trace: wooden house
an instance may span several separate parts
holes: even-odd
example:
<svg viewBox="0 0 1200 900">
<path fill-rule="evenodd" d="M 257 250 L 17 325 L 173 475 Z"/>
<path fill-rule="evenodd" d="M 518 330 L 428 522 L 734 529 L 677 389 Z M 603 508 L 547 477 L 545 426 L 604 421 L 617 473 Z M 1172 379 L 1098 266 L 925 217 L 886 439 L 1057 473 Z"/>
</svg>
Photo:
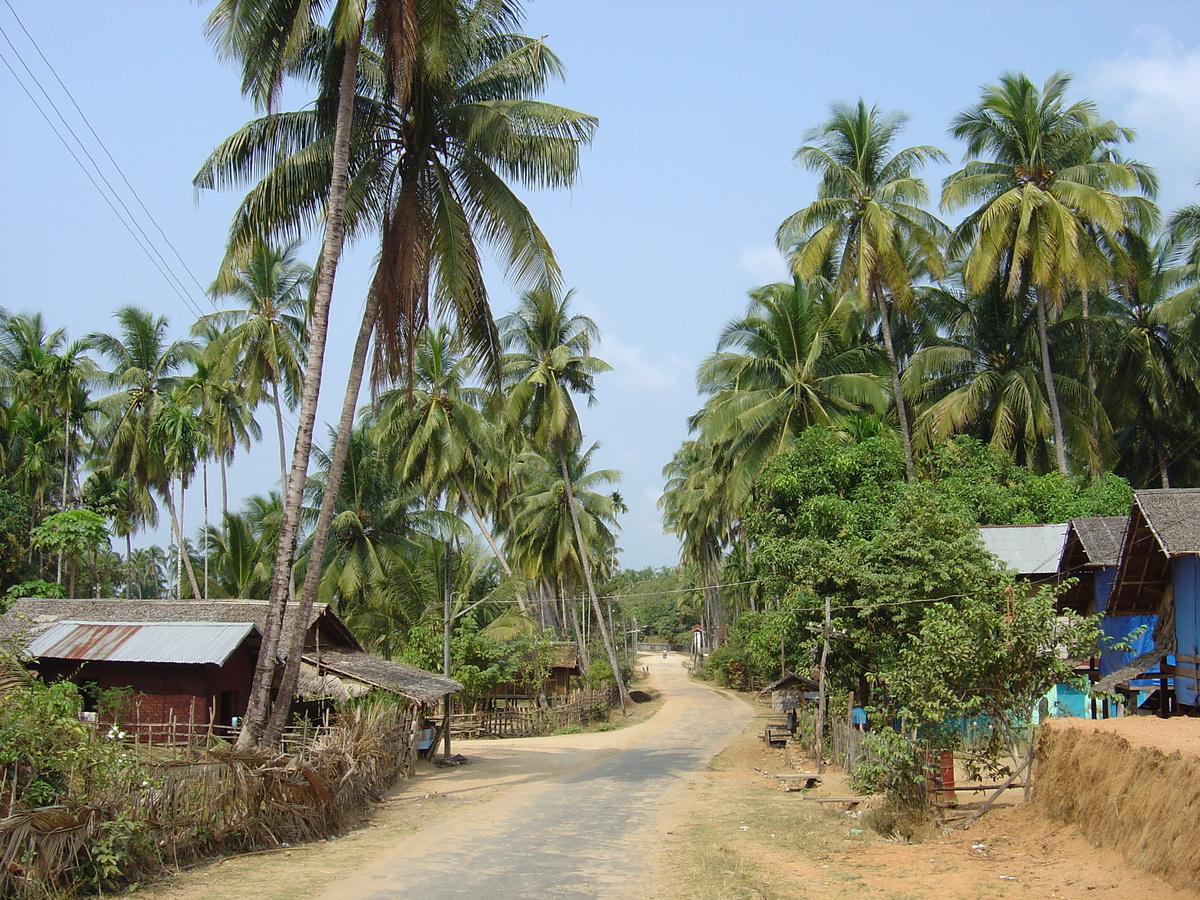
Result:
<svg viewBox="0 0 1200 900">
<path fill-rule="evenodd" d="M 67 678 L 80 684 L 95 683 L 100 689 L 129 688 L 136 707 L 125 718 L 130 727 L 174 725 L 189 732 L 206 728 L 232 728 L 245 711 L 267 616 L 268 602 L 250 600 L 162 601 L 21 599 L 0 620 L 0 641 L 14 645 L 46 679 Z M 315 703 L 349 698 L 378 687 L 427 706 L 462 688 L 459 682 L 368 654 L 343 622 L 325 604 L 315 604 L 306 622 L 300 684 L 301 700 Z M 284 634 L 296 623 L 294 607 L 289 607 Z"/>
<path fill-rule="evenodd" d="M 1100 683 L 1101 689 L 1109 689 L 1127 679 L 1152 672 L 1157 666 L 1160 685 L 1159 714 L 1191 712 L 1200 707 L 1200 489 L 1157 489 L 1136 491 L 1122 542 L 1118 567 L 1105 612 L 1110 617 L 1154 617 L 1153 647 L 1135 658 L 1122 669 L 1109 673 Z M 1167 658 L 1174 652 L 1174 665 Z"/>
<path fill-rule="evenodd" d="M 583 674 L 578 647 L 574 642 L 553 642 L 550 647 L 550 657 L 546 665 L 547 674 L 540 685 L 519 684 L 508 682 L 495 685 L 483 699 L 487 707 L 518 705 L 544 700 L 552 706 L 556 699 L 564 698 L 580 687 Z"/>
<path fill-rule="evenodd" d="M 1102 614 L 1101 625 L 1106 649 L 1102 649 L 1098 663 L 1098 676 L 1103 677 L 1123 668 L 1135 658 L 1153 648 L 1153 629 L 1157 618 L 1156 614 L 1110 614 L 1109 599 L 1116 579 L 1125 530 L 1130 518 L 1126 517 L 1077 518 L 1070 521 L 1060 571 L 1060 577 L 1075 579 L 1076 583 L 1062 598 L 1063 605 L 1083 615 Z M 1129 644 L 1130 650 L 1110 649 L 1113 643 Z"/>
</svg>

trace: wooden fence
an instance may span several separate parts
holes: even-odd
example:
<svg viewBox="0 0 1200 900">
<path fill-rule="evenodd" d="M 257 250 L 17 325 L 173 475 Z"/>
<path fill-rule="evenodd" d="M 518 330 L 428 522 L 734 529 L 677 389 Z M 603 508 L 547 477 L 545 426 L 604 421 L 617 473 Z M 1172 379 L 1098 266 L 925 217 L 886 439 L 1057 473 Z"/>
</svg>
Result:
<svg viewBox="0 0 1200 900">
<path fill-rule="evenodd" d="M 499 709 L 456 713 L 451 716 L 451 736 L 461 738 L 496 738 L 525 737 L 546 734 L 565 727 L 582 726 L 605 719 L 613 704 L 613 688 L 585 688 L 575 691 L 548 707 L 525 706 Z"/>
</svg>

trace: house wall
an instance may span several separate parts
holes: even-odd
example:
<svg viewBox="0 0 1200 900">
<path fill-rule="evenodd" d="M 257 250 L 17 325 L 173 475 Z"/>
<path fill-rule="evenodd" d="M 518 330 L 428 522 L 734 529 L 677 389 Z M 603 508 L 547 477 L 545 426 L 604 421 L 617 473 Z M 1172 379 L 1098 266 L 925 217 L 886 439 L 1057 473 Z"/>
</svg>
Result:
<svg viewBox="0 0 1200 900">
<path fill-rule="evenodd" d="M 1154 648 L 1153 630 L 1157 619 L 1157 615 L 1129 615 L 1111 616 L 1105 615 L 1101 622 L 1101 626 L 1106 645 L 1126 641 L 1133 632 L 1140 627 L 1142 631 L 1139 637 L 1128 640 L 1132 650 L 1125 651 L 1108 649 L 1102 651 L 1100 659 L 1100 673 L 1103 677 L 1129 664 L 1135 657 Z M 1096 570 L 1093 584 L 1095 608 L 1098 613 L 1105 613 L 1117 572 L 1116 567 L 1105 567 Z M 1145 679 L 1134 680 L 1133 684 L 1155 684 L 1158 682 Z"/>
<path fill-rule="evenodd" d="M 38 667 L 46 681 L 65 678 L 77 684 L 94 682 L 102 689 L 129 687 L 137 694 L 135 710 L 130 712 L 127 725 L 167 723 L 172 717 L 179 723 L 209 724 L 211 709 L 216 708 L 217 724 L 229 724 L 221 719 L 244 715 L 253 674 L 256 655 L 248 646 L 242 645 L 223 666 L 158 663 L 118 662 L 41 659 Z M 223 704 L 222 692 L 229 692 Z"/>
<path fill-rule="evenodd" d="M 1176 624 L 1176 675 L 1174 679 L 1177 703 L 1196 707 L 1200 693 L 1200 680 L 1197 676 L 1197 668 L 1200 663 L 1200 557 L 1192 555 L 1174 557 L 1172 561 L 1173 590 Z"/>
</svg>

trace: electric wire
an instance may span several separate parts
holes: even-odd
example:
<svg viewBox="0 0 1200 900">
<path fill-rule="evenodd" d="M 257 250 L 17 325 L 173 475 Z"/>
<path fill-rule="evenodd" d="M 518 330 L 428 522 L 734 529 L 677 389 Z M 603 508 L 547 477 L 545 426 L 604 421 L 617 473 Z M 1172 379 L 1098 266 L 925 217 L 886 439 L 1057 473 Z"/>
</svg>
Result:
<svg viewBox="0 0 1200 900">
<path fill-rule="evenodd" d="M 0 50 L 0 59 L 84 174 L 160 274 L 193 315 L 198 317 L 203 314 L 189 295 L 187 287 L 144 229 L 128 205 L 105 175 L 98 163 L 28 64 L 4 28 L 0 25 L 0 35 L 27 75 L 42 95 L 91 166 L 90 170 L 39 101 L 5 54 Z"/>
<path fill-rule="evenodd" d="M 131 194 L 201 293 L 215 306 L 215 303 L 185 261 L 174 244 L 150 211 L 107 146 L 101 138 L 64 82 L 53 65 L 45 55 L 35 39 L 25 26 L 9 0 L 3 0 L 12 16 L 55 79 L 87 128 L 105 154 Z"/>
</svg>

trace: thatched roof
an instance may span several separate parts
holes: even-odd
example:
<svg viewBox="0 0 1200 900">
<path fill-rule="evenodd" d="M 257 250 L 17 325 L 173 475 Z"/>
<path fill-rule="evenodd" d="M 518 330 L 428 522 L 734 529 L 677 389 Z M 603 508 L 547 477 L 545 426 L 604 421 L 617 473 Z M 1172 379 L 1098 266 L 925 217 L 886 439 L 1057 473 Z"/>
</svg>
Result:
<svg viewBox="0 0 1200 900">
<path fill-rule="evenodd" d="M 1117 578 L 1109 601 L 1107 613 L 1113 615 L 1157 613 L 1167 587 L 1171 582 L 1171 560 L 1174 556 L 1200 554 L 1200 489 L 1157 489 L 1136 491 L 1128 525 L 1124 533 Z"/>
<path fill-rule="evenodd" d="M 322 648 L 318 659 L 315 654 L 305 654 L 304 661 L 316 666 L 321 674 L 331 674 L 394 692 L 421 702 L 433 702 L 450 693 L 454 693 L 463 689 L 463 685 L 457 681 L 416 668 L 387 660 L 364 652 L 329 650 Z"/>
<path fill-rule="evenodd" d="M 238 599 L 173 601 L 167 600 L 78 599 L 68 600 L 26 598 L 17 601 L 0 619 L 0 642 L 24 635 L 33 638 L 61 620 L 114 623 L 249 623 L 265 634 L 268 601 Z M 306 646 L 334 646 L 361 650 L 361 645 L 341 620 L 324 604 L 313 604 L 306 626 L 309 632 Z M 285 619 L 285 635 L 295 614 L 296 606 L 289 605 Z"/>
<path fill-rule="evenodd" d="M 1067 540 L 1060 571 L 1066 573 L 1083 566 L 1094 567 L 1114 566 L 1118 564 L 1122 540 L 1128 520 L 1128 516 L 1076 518 L 1070 520 Z"/>
<path fill-rule="evenodd" d="M 549 669 L 568 669 L 573 674 L 583 674 L 580 665 L 578 645 L 573 642 L 553 642 L 550 647 L 550 654 Z"/>
</svg>

